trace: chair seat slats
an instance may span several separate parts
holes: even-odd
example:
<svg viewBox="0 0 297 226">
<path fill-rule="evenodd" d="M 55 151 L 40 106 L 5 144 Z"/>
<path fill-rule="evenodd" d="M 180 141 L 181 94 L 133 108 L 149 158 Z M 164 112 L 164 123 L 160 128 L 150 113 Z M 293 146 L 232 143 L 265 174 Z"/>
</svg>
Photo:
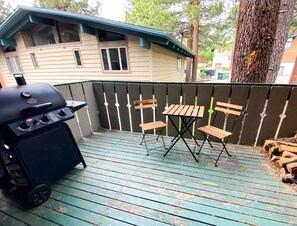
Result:
<svg viewBox="0 0 297 226">
<path fill-rule="evenodd" d="M 165 123 L 161 121 L 156 121 L 154 122 L 146 123 L 138 125 L 142 128 L 142 129 L 146 131 L 149 130 L 161 128 L 166 127 L 166 123 Z"/>
<path fill-rule="evenodd" d="M 216 137 L 220 139 L 224 138 L 228 136 L 232 135 L 232 133 L 215 127 L 211 126 L 203 126 L 205 127 L 200 127 L 197 129 L 206 133 Z"/>
</svg>

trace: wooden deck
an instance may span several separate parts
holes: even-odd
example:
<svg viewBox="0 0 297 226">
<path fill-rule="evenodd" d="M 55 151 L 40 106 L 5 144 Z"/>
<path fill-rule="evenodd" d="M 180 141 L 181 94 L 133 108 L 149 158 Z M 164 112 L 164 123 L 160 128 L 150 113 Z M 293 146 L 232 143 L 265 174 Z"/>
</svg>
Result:
<svg viewBox="0 0 297 226">
<path fill-rule="evenodd" d="M 287 186 L 278 181 L 276 175 L 271 169 L 267 161 L 256 149 L 242 146 L 228 146 L 232 157 L 223 156 L 218 163 L 218 168 L 214 167 L 214 159 L 219 153 L 215 150 L 210 150 L 207 145 L 199 156 L 199 163 L 196 163 L 182 142 L 163 158 L 164 150 L 152 151 L 150 156 L 146 156 L 145 146 L 139 146 L 142 134 L 134 133 L 104 130 L 83 141 L 79 145 L 88 165 L 84 170 L 80 165 L 53 185 L 51 198 L 43 205 L 33 209 L 25 210 L 14 198 L 1 193 L 0 200 L 0 225 L 65 225 L 69 226 L 98 225 L 208 225 L 266 225 L 296 225 L 297 195 Z M 170 140 L 166 138 L 166 143 L 169 144 Z"/>
</svg>

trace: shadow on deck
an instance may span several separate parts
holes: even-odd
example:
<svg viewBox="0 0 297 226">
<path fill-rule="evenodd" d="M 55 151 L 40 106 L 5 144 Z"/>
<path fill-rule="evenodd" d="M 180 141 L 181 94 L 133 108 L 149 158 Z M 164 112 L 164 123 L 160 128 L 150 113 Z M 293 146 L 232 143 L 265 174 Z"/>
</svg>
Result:
<svg viewBox="0 0 297 226">
<path fill-rule="evenodd" d="M 271 169 L 266 159 L 255 148 L 240 146 L 228 145 L 232 158 L 227 157 L 224 153 L 218 164 L 218 168 L 214 166 L 214 159 L 218 155 L 218 150 L 212 150 L 205 146 L 198 158 L 200 163 L 196 163 L 181 141 L 164 159 L 164 150 L 154 151 L 147 157 L 145 147 L 138 145 L 141 139 L 141 134 L 108 130 L 102 130 L 78 144 L 88 165 L 84 170 L 80 165 L 53 185 L 51 198 L 40 207 L 24 211 L 19 204 L 12 198 L 1 194 L 0 205 L 0 225 L 135 225 L 258 225 L 281 225 L 296 224 L 297 196 L 291 189 L 277 180 L 276 175 Z M 166 138 L 166 143 L 169 144 L 170 140 Z"/>
</svg>

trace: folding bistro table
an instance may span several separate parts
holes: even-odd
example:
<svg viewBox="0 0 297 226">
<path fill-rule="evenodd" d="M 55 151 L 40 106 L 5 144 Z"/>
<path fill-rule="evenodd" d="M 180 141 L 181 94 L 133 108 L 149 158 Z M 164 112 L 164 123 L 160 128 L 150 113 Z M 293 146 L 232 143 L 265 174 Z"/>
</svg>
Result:
<svg viewBox="0 0 297 226">
<path fill-rule="evenodd" d="M 198 119 L 203 117 L 204 111 L 204 106 L 185 105 L 173 104 L 172 104 L 161 114 L 166 115 L 167 115 L 169 119 L 172 123 L 177 132 L 177 134 L 172 141 L 171 145 L 167 151 L 164 155 L 164 158 L 168 153 L 171 149 L 172 149 L 179 139 L 182 139 L 185 144 L 195 160 L 196 160 L 197 163 L 198 161 L 191 149 L 184 138 L 184 134 L 188 131 L 195 142 L 199 147 L 199 145 L 197 141 L 193 135 L 190 129 L 190 128 L 194 122 Z M 181 128 L 179 131 L 178 125 L 175 124 L 172 118 L 177 117 L 181 118 Z"/>
</svg>

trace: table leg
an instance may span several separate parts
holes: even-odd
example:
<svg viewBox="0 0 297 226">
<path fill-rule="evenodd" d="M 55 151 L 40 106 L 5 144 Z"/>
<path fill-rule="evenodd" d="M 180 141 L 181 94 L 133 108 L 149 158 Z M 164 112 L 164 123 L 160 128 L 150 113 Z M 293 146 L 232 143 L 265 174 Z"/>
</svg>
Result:
<svg viewBox="0 0 297 226">
<path fill-rule="evenodd" d="M 169 117 L 170 121 L 171 121 L 175 128 L 178 133 L 173 140 L 174 142 L 171 143 L 171 145 L 167 151 L 163 156 L 165 157 L 172 148 L 177 142 L 181 137 L 183 141 L 186 145 L 191 154 L 197 163 L 198 161 L 197 159 L 191 150 L 187 143 L 183 137 L 184 133 L 188 130 L 195 141 L 197 145 L 199 145 L 196 140 L 191 133 L 189 128 L 193 123 L 196 119 L 191 119 L 187 121 L 185 117 L 181 117 L 182 119 L 182 125 L 183 125 L 180 131 L 179 131 L 177 127 L 174 123 L 170 116 Z"/>
</svg>

